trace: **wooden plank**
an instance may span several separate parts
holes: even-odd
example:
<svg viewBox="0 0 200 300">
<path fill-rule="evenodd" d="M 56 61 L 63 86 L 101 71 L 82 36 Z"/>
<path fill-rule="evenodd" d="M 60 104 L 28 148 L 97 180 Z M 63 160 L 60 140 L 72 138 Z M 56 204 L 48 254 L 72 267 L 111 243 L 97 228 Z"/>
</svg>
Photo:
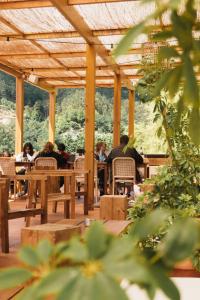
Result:
<svg viewBox="0 0 200 300">
<path fill-rule="evenodd" d="M 0 5 L 0 9 L 3 10 L 19 9 L 32 8 L 53 7 L 51 1 L 45 0 L 29 0 L 27 1 L 13 1 L 1 2 Z"/>
<path fill-rule="evenodd" d="M 127 196 L 121 195 L 116 195 L 118 196 L 113 196 L 113 210 L 112 219 L 115 220 L 126 220 L 127 214 L 128 205 L 128 201 Z"/>
<path fill-rule="evenodd" d="M 17 154 L 21 152 L 23 147 L 23 137 L 24 119 L 24 81 L 22 78 L 18 77 L 16 79 L 16 122 L 15 141 L 15 153 Z"/>
<path fill-rule="evenodd" d="M 135 95 L 134 91 L 130 90 L 129 91 L 129 110 L 128 127 L 128 131 L 129 137 L 132 136 L 134 136 L 134 123 L 135 107 Z"/>
<path fill-rule="evenodd" d="M 55 139 L 55 120 L 56 104 L 56 92 L 54 91 L 55 92 L 50 92 L 49 95 L 49 141 L 53 143 L 54 145 Z"/>
<path fill-rule="evenodd" d="M 113 147 L 115 147 L 119 145 L 120 139 L 120 130 L 121 112 L 121 79 L 119 75 L 115 75 L 114 80 L 114 98 L 113 117 Z"/>
<path fill-rule="evenodd" d="M 95 50 L 93 46 L 87 44 L 87 62 L 86 79 L 85 102 L 85 170 L 89 170 L 88 179 L 88 205 L 91 210 L 93 208 L 94 200 L 94 142 L 95 120 L 95 75 L 96 55 Z"/>
<path fill-rule="evenodd" d="M 104 220 L 108 220 L 113 219 L 113 200 L 112 195 L 105 195 L 107 196 L 102 196 L 100 199 L 100 219 Z"/>
<path fill-rule="evenodd" d="M 104 225 L 106 229 L 108 232 L 118 236 L 122 234 L 127 231 L 128 227 L 132 224 L 132 221 L 120 221 L 112 220 L 108 220 L 108 221 L 104 223 Z"/>
</svg>

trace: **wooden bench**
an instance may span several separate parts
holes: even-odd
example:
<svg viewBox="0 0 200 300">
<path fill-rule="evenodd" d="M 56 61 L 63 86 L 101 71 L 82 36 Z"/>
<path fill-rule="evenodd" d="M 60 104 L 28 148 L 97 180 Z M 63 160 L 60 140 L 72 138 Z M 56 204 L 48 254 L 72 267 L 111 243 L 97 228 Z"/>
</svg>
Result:
<svg viewBox="0 0 200 300">
<path fill-rule="evenodd" d="M 46 183 L 47 177 L 43 175 L 20 175 L 16 176 L 16 180 L 26 180 L 29 182 L 39 181 L 41 186 L 41 208 L 31 208 L 19 210 L 9 210 L 8 202 L 9 194 L 9 180 L 6 176 L 4 177 L 0 177 L 0 233 L 2 252 L 7 253 L 9 252 L 9 231 L 8 220 L 14 219 L 33 216 L 40 215 L 42 224 L 47 222 L 47 212 L 46 189 Z M 30 198 L 29 201 L 33 201 Z"/>
</svg>

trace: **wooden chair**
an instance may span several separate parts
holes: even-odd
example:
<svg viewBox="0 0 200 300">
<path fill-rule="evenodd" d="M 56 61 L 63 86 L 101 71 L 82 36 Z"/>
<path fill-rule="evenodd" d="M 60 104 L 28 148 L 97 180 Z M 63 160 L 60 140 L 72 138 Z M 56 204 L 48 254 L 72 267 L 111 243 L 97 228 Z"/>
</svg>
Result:
<svg viewBox="0 0 200 300">
<path fill-rule="evenodd" d="M 75 160 L 74 165 L 74 169 L 75 171 L 80 173 L 80 174 L 76 176 L 75 180 L 76 184 L 76 190 L 77 190 L 79 194 L 80 192 L 81 185 L 84 185 L 85 177 L 84 178 L 85 164 L 85 158 L 83 157 L 79 157 Z M 96 201 L 97 203 L 98 195 L 98 182 L 97 163 L 98 163 L 96 159 L 94 159 L 94 175 L 95 191 L 95 195 Z M 84 173 L 81 173 L 82 172 Z"/>
<path fill-rule="evenodd" d="M 20 175 L 16 176 L 16 180 L 26 180 L 30 183 L 37 181 L 39 181 L 41 186 L 41 208 L 34 208 L 30 207 L 26 209 L 18 210 L 9 210 L 8 202 L 9 196 L 9 189 L 10 179 L 5 176 L 0 177 L 0 232 L 2 252 L 7 253 L 9 252 L 9 235 L 8 220 L 14 219 L 33 216 L 40 215 L 41 217 L 41 224 L 47 223 L 47 210 L 46 187 L 46 183 L 47 177 L 41 174 L 39 175 Z M 31 196 L 30 194 L 29 203 L 33 202 L 32 201 Z"/>
<path fill-rule="evenodd" d="M 0 157 L 0 171 L 2 175 L 7 175 L 11 182 L 12 180 L 14 184 L 14 199 L 16 199 L 17 182 L 16 177 L 16 173 L 15 160 L 14 158 L 6 157 Z"/>
<path fill-rule="evenodd" d="M 35 160 L 35 170 L 57 170 L 57 162 L 55 158 L 51 157 L 40 157 Z M 47 185 L 48 193 L 60 193 L 60 178 L 58 177 L 48 177 L 48 183 Z M 57 209 L 57 202 L 54 202 L 54 204 L 52 210 L 52 211 L 56 213 Z"/>
<path fill-rule="evenodd" d="M 75 175 L 73 171 L 74 170 L 65 170 L 61 169 L 57 170 L 43 170 L 39 169 L 41 170 L 33 170 L 29 173 L 31 174 L 40 176 L 41 174 L 47 176 L 48 180 L 47 181 L 47 186 L 49 183 L 49 179 L 53 177 L 53 178 L 57 178 L 59 179 L 62 175 L 64 178 L 64 191 L 62 194 L 59 190 L 59 193 L 50 191 L 47 188 L 47 202 L 54 202 L 52 203 L 59 202 L 64 202 L 64 218 L 76 217 L 75 216 Z M 36 190 L 31 190 L 30 193 L 36 194 Z M 41 200 L 40 199 L 40 194 L 38 199 L 36 198 L 37 201 Z M 70 204 L 71 206 L 71 211 L 70 208 Z"/>
<path fill-rule="evenodd" d="M 116 184 L 122 183 L 123 185 L 124 183 L 124 189 L 126 183 L 130 183 L 133 187 L 134 190 L 134 186 L 136 177 L 136 170 L 135 161 L 133 158 L 125 157 L 116 157 L 112 162 L 112 190 L 113 194 L 116 194 Z"/>
</svg>

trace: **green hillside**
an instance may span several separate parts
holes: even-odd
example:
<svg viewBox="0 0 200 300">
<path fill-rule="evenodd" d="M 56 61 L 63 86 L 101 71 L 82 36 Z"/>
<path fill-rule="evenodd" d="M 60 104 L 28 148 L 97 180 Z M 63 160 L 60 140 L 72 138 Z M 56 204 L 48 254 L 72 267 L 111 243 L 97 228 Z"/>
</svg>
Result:
<svg viewBox="0 0 200 300">
<path fill-rule="evenodd" d="M 56 142 L 64 142 L 67 146 L 68 150 L 74 152 L 76 149 L 84 146 L 84 89 L 65 89 L 58 91 L 56 109 Z M 39 150 L 48 139 L 48 93 L 45 92 L 26 83 L 25 88 L 24 136 L 24 140 L 32 142 L 35 149 Z M 10 152 L 14 152 L 15 122 L 15 78 L 1 72 L 0 79 L 0 152 L 8 148 Z M 157 125 L 152 123 L 153 117 L 152 108 L 152 104 L 142 104 L 136 101 L 136 110 L 135 114 L 136 120 L 135 124 L 136 132 L 136 145 L 139 150 L 142 148 L 144 152 L 162 152 L 166 150 L 163 146 L 163 141 L 158 139 L 156 136 Z M 96 140 L 105 140 L 110 149 L 112 145 L 112 125 L 113 89 L 99 88 L 96 94 L 96 121 L 95 132 Z M 128 113 L 127 89 L 123 89 L 122 94 L 121 132 L 122 133 L 127 133 Z"/>
</svg>

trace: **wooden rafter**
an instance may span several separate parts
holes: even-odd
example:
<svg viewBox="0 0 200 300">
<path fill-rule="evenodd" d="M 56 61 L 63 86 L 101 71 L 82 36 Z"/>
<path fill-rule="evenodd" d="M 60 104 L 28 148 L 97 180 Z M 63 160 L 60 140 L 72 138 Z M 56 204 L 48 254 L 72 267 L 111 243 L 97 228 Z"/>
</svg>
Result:
<svg viewBox="0 0 200 300">
<path fill-rule="evenodd" d="M 48 81 L 72 81 L 85 80 L 86 78 L 85 76 L 77 77 L 69 77 L 65 76 L 67 77 L 49 77 L 41 78 L 39 81 L 40 83 Z M 114 77 L 112 76 L 95 76 L 96 80 L 114 80 Z M 138 79 L 142 77 L 142 75 L 127 75 L 127 78 L 132 79 Z"/>
<path fill-rule="evenodd" d="M 21 34 L 19 35 L 23 35 L 23 32 L 19 30 L 16 26 L 9 22 L 4 18 L 1 15 L 0 20 L 1 21 L 3 22 L 12 29 L 16 31 L 16 33 Z M 36 47 L 43 52 L 51 57 L 51 53 L 49 52 L 42 46 L 36 41 L 34 40 L 29 41 Z M 59 65 L 64 68 L 66 68 L 66 66 L 56 58 L 52 57 L 53 60 Z M 76 73 L 75 75 L 77 75 Z"/>
<path fill-rule="evenodd" d="M 29 0 L 25 1 L 17 1 L 1 2 L 0 5 L 0 10 L 9 9 L 16 9 L 33 8 L 52 7 L 53 5 L 51 1 L 45 0 Z M 123 2 L 121 1 L 123 0 L 66 0 L 65 2 L 69 5 L 90 4 L 99 3 L 100 3 Z M 135 1 L 133 0 L 125 0 L 128 1 Z"/>
<path fill-rule="evenodd" d="M 51 1 L 54 5 L 65 18 L 67 21 L 71 23 L 71 24 L 87 42 L 88 44 L 93 45 L 96 52 L 104 61 L 107 64 L 112 66 L 113 71 L 117 74 L 119 74 L 119 70 L 118 66 L 114 62 L 112 58 L 113 57 L 107 57 L 107 51 L 105 47 L 98 37 L 94 37 L 91 30 L 87 24 L 77 11 L 73 6 L 67 5 L 65 0 L 51 0 Z M 122 74 L 120 75 L 124 76 L 126 75 Z"/>
<path fill-rule="evenodd" d="M 64 68 L 60 67 L 50 68 L 20 68 L 25 72 L 45 72 L 43 73 L 48 72 L 52 71 L 52 72 L 68 70 L 66 71 L 79 71 L 86 70 L 86 67 L 84 66 L 81 67 L 77 66 L 70 66 L 72 67 Z M 118 65 L 118 72 L 120 72 L 120 70 L 127 69 L 139 69 L 143 66 L 140 64 L 125 64 L 123 65 Z M 112 65 L 103 65 L 99 66 L 96 66 L 96 69 L 99 70 L 112 70 Z"/>
<path fill-rule="evenodd" d="M 36 33 L 16 34 L 10 33 L 2 34 L 0 36 L 0 40 L 6 40 L 8 37 L 11 41 L 12 39 L 15 40 L 15 39 L 22 40 L 26 40 L 45 39 L 52 39 L 67 38 L 80 37 L 80 34 L 76 31 L 63 31 L 59 32 L 40 32 Z M 122 35 L 126 33 L 129 28 L 114 28 L 112 29 L 92 30 L 92 35 L 95 36 L 103 36 L 118 35 Z"/>
</svg>

